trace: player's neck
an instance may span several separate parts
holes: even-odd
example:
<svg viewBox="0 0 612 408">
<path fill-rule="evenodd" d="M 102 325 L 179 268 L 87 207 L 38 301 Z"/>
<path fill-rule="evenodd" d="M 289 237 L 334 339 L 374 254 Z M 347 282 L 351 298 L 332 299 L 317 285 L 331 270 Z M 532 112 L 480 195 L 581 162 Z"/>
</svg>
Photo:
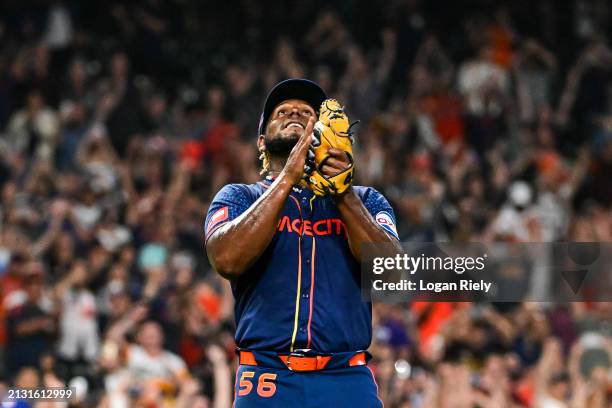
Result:
<svg viewBox="0 0 612 408">
<path fill-rule="evenodd" d="M 274 177 L 278 176 L 285 166 L 287 159 L 287 157 L 279 157 L 271 156 L 270 159 L 270 166 L 268 170 L 267 175 L 273 176 Z"/>
</svg>

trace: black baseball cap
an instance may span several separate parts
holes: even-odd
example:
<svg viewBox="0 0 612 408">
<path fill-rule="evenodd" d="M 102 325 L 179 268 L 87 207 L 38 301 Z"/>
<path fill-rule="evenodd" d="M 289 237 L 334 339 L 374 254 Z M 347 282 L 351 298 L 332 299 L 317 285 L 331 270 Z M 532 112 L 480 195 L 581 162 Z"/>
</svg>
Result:
<svg viewBox="0 0 612 408">
<path fill-rule="evenodd" d="M 274 86 L 268 95 L 265 101 L 258 129 L 258 135 L 263 135 L 267 124 L 269 117 L 276 106 L 286 100 L 293 99 L 300 99 L 305 101 L 313 107 L 317 112 L 322 102 L 327 98 L 325 91 L 317 84 L 311 80 L 298 78 L 292 78 L 280 82 Z"/>
</svg>

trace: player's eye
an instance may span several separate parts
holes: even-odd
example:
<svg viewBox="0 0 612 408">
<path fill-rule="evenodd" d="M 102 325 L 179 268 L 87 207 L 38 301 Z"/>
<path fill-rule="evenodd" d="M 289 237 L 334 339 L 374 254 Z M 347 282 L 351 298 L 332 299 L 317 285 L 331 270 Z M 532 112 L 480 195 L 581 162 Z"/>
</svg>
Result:
<svg viewBox="0 0 612 408">
<path fill-rule="evenodd" d="M 306 116 L 312 116 L 312 112 L 308 110 L 304 110 L 303 113 Z"/>
<path fill-rule="evenodd" d="M 284 116 L 286 113 L 286 111 L 284 110 L 279 110 L 277 114 L 277 116 Z"/>
</svg>

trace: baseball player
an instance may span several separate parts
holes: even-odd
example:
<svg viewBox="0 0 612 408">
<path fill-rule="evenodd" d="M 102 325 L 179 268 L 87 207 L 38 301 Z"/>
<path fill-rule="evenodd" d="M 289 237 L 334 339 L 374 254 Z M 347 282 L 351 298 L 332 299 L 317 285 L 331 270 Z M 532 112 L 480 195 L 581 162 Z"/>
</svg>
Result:
<svg viewBox="0 0 612 408">
<path fill-rule="evenodd" d="M 239 360 L 235 389 L 235 407 L 319 408 L 324 407 L 382 407 L 374 377 L 367 366 L 369 355 L 366 351 L 371 341 L 371 304 L 361 299 L 359 270 L 361 244 L 372 242 L 397 242 L 394 213 L 386 199 L 373 188 L 352 186 L 353 160 L 351 132 L 347 116 L 338 102 L 328 97 L 316 83 L 303 79 L 290 79 L 279 83 L 270 92 L 265 102 L 259 128 L 258 145 L 266 178 L 254 185 L 230 184 L 220 190 L 211 204 L 205 223 L 206 250 L 212 265 L 220 275 L 230 280 L 235 299 L 236 341 Z"/>
</svg>

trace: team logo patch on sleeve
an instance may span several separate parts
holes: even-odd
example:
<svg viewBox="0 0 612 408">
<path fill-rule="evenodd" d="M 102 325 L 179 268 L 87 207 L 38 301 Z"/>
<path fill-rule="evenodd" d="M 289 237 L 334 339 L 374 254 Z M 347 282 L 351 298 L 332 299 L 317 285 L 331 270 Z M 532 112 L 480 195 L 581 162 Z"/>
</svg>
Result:
<svg viewBox="0 0 612 408">
<path fill-rule="evenodd" d="M 382 212 L 377 213 L 375 219 L 377 223 L 394 236 L 398 237 L 396 226 L 390 214 L 384 211 L 380 211 Z"/>
<path fill-rule="evenodd" d="M 207 235 L 212 231 L 214 227 L 227 220 L 228 218 L 228 208 L 229 207 L 225 206 L 216 211 L 210 218 L 207 229 L 206 233 Z"/>
</svg>

